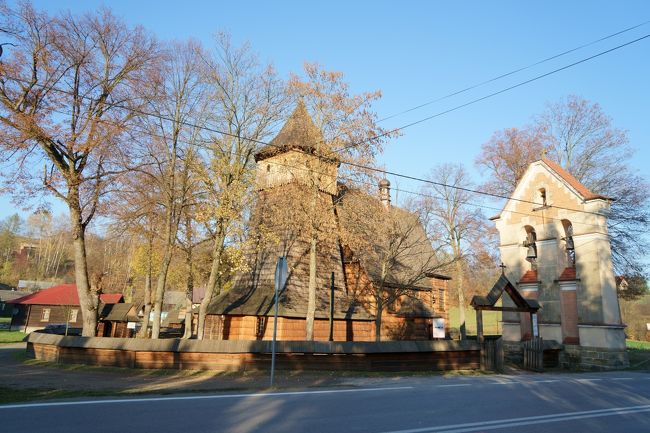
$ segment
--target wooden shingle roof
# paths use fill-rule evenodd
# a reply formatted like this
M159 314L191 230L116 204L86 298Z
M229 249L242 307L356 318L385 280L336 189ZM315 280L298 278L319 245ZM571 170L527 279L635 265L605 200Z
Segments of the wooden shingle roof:
M252 220L252 239L256 238L255 227L264 226L264 230L274 233L279 241L275 242L266 241L259 238L245 249L247 269L236 274L231 289L214 299L207 311L211 314L228 314L265 316L274 314L274 281L276 264L279 256L286 256L289 273L285 287L281 289L278 308L280 317L306 318L308 298L310 243L308 233L283 221L270 221L266 219L263 210L266 202L278 200L286 194L281 187L260 194ZM363 308L347 296L335 215L333 211L332 196L319 191L319 199L324 202L323 209L329 209L329 213L319 216L323 219L321 231L329 234L322 236L318 243L317 252L317 285L316 318L329 318L329 297L332 273L334 273L335 318L341 319L346 318L362 320L370 320L370 316ZM307 187L296 185L294 191L301 191L308 197ZM297 195L296 200L302 199Z
M310 245L309 230L301 229L297 221L305 219L300 205L311 202L314 192L307 186L294 182L260 191L251 216L249 237L250 241L244 251L247 268L237 273L231 282L232 287L212 300L207 314L218 314L266 316L274 314L274 278L278 256L286 257L289 269L287 282L280 292L278 308L280 317L304 318L307 314L309 279ZM353 217L346 205L345 195L361 200L362 204L383 208L378 198L342 187L340 194L336 197L319 190L317 200L319 212L317 259L317 283L316 318L329 318L329 298L332 274L334 275L334 317L338 319L372 320L373 316L347 291L343 265L341 231L352 224L365 224L364 230L375 240L372 221ZM390 212L396 213L398 221L410 230L406 243L410 251L394 261L390 277L383 282L387 286L407 286L416 290L431 289L430 280L424 276L432 270L433 251L422 226L414 215L397 208L391 208ZM310 117L301 100L294 112L276 137L255 155L256 162L291 149L314 155L317 146L322 150L323 136ZM372 280L380 279L380 263L364 256L362 264ZM433 314L427 306L416 301L403 304L412 314L429 316ZM272 207L284 202L282 217L272 216Z
M299 100L297 105L293 112L276 137L268 144L260 149L255 155L255 162L260 161L284 152L291 150L298 150L310 154L316 153L316 147L320 149L320 157L330 153L328 147L325 143L324 138L321 132L315 124L309 114L303 101ZM336 160L336 156L330 155L328 159Z

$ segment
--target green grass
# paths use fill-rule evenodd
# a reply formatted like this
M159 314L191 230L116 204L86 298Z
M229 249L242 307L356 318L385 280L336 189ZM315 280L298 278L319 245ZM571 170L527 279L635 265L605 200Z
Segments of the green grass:
M2 344L22 342L27 334L23 332L19 331L0 330L0 344Z
M501 312L493 311L483 311L483 332L487 335L494 335L501 334L502 330L501 316L502 316ZM474 309L470 307L465 310L465 316L467 333L471 335L476 335L476 313ZM459 328L460 324L459 317L459 309L456 307L452 307L449 312L449 316L450 326L453 328Z
M626 340L626 345L628 349L633 349L646 350L650 351L650 342L642 341Z
M11 317L0 317L0 324L4 324L9 325L11 322Z
M650 342L642 341L626 340L627 349L631 370L637 370L650 371Z

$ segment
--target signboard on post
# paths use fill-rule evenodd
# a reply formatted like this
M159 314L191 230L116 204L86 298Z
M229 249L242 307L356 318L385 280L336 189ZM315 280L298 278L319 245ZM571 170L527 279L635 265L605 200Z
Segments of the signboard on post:
M283 289L288 277L288 265L285 257L282 256L278 258L275 273L275 281L274 312L274 323L272 345L272 356L271 373L270 386L272 387L274 383L276 348L277 328L278 314L279 292Z
M433 318L432 338L436 339L437 338L444 339L445 337L445 320L442 318Z

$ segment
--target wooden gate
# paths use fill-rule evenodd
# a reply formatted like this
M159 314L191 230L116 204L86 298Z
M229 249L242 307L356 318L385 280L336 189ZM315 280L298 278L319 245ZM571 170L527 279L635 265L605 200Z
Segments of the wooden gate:
M539 372L543 371L544 352L543 343L543 339L540 337L534 337L533 339L523 342L524 369Z
M504 354L503 350L502 339L501 337L495 338L491 338L487 337L481 344L481 369L490 371L501 372L503 371Z

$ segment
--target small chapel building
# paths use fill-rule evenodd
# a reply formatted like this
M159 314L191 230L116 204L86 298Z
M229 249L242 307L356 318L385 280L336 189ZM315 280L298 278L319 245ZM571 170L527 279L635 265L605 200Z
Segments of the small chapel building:
M330 338L330 317L333 324L332 341L375 341L379 332L382 340L426 340L444 336L447 325L447 277L436 273L434 252L422 226L415 215L390 204L390 184L383 179L376 197L338 182L338 153L331 151L301 100L295 110L276 137L256 153L256 201L251 213L248 245L244 250L245 265L228 284L229 288L211 301L205 321L204 338L231 340L270 340L273 334L274 306L274 275L278 256L286 257L289 277L279 293L277 340L306 340L310 265L316 268L316 293L314 340L325 341ZM383 232L371 224L391 215L403 231L398 251L384 264L375 252L383 241ZM377 309L374 295L379 287L382 294L395 294L381 309L381 326L376 326ZM345 239L348 233L354 233L365 251ZM312 241L316 243L315 264L310 259Z
M537 300L541 306L537 316L539 335L545 340L554 340L564 345L565 358L588 368L622 367L627 364L624 325L621 320L607 226L608 212L612 199L592 192L558 164L545 157L529 166L499 215L492 218L500 235L500 251L507 278L514 283L525 298ZM516 342L529 339L534 335L530 314L503 313L503 337L505 341Z

